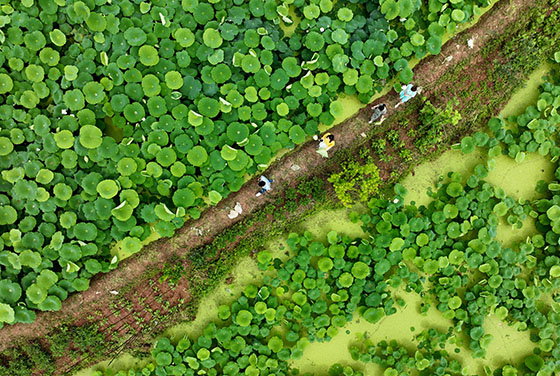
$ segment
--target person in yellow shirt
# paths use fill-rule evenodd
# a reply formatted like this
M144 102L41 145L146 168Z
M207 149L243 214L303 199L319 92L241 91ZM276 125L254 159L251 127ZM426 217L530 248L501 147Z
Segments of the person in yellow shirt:
M329 150L335 145L334 136L334 135L330 133L327 133L323 135L319 144L317 152L325 158L328 157L328 150ZM316 136L315 137L315 139L319 139Z

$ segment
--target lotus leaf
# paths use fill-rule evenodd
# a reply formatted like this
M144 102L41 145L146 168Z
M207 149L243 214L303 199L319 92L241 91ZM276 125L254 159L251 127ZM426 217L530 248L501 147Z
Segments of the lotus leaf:
M253 318L253 316L250 311L245 310L241 310L237 313L235 321L238 325L242 327L246 327L250 325Z
M108 180L103 180L98 183L96 189L100 196L106 199L109 199L113 197L118 193L119 189L118 185L117 184L114 180L112 180L106 179Z
M241 61L241 66L244 72L249 73L253 73L253 74L257 73L260 69L261 65L257 57L250 54L248 54L243 57Z
M222 44L223 40L218 30L216 30L212 28L206 28L203 34L203 40L205 45L213 49L219 48Z
M304 41L304 45L310 50L315 52L319 51L324 47L325 43L325 41L322 35L314 31L311 31L305 36Z
M0 323L8 323L10 324L14 322L15 318L14 314L15 314L13 309L8 304L0 303Z
M543 367L544 363L543 359L540 356L532 354L525 358L524 363L526 367L530 370L534 372L537 372Z
M381 7L381 11L385 16L386 19L389 20L395 19L399 14L400 12L400 8L399 4L396 3L395 0L388 0L384 1Z
M438 55L441 51L442 43L441 37L432 35L427 39L426 44L426 48L428 52L434 55Z
M154 66L158 64L160 59L159 60L159 55L157 50L152 46L148 45L143 45L139 48L138 53L140 62L144 65L149 67L150 66Z
M385 313L383 308L368 308L362 315L366 321L373 324L377 323L384 315L385 317Z
M5 94L9 92L13 89L13 80L8 75L4 73L0 73L0 94Z
M208 155L205 149L201 146L197 145L188 151L187 156L187 160L193 165L198 167L203 165L207 162L208 158Z

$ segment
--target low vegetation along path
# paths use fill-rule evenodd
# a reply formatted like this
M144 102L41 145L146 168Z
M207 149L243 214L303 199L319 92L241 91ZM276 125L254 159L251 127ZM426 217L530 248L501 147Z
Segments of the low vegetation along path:
M300 177L321 169L327 161L316 153L317 142L310 141L278 160L266 171L266 175L274 180L272 191L262 197L254 197L257 190L256 181L249 181L240 191L233 193L215 207L208 208L198 220L189 221L176 234L173 238L159 240L147 246L139 253L121 262L118 268L110 273L96 277L86 292L75 294L65 301L61 310L57 312L37 313L37 319L31 324L19 324L3 328L0 332L0 352L10 347L14 340L31 341L45 336L62 323L89 323L91 313L100 310L115 316L108 308L119 298L119 292L132 283L140 290L146 290L149 271L159 268L174 255L180 255L209 242L219 233L231 225L262 207L266 202L274 199L276 193L284 186ZM424 92L429 98L431 93L441 93L441 88L434 85L454 64L465 58L479 53L482 46L501 33L537 2L536 0L502 0L481 18L477 24L449 41L443 47L440 55L430 57L421 61L415 69L415 83L424 87ZM361 134L370 130L368 121L371 111L368 106L349 119L329 130L335 135L336 145L331 154L340 149L349 147L361 138ZM189 300L189 281L179 280L179 287L172 297L164 297L173 304L180 299ZM391 112L399 97L393 91L377 101L387 103ZM237 202L241 203L244 212L234 220L227 217L229 212ZM132 314L124 309L119 316L103 318L110 323L123 320L123 316ZM382 171L390 168L380 165L381 176L388 176L390 171ZM447 88L448 97L454 97L456 88ZM473 75L472 80L483 80L487 78L482 75ZM301 169L291 169L295 164ZM466 40L472 41L467 45Z

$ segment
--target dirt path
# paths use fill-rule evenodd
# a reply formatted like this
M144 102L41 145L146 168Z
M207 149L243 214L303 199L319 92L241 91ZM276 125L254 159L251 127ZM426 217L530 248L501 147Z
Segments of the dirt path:
M146 283L151 278L150 271L157 270L166 262L170 261L174 255L181 255L212 240L214 236L241 219L250 215L275 198L275 191L298 178L324 167L326 160L316 153L317 142L309 142L277 161L267 170L266 175L274 180L272 191L261 198L255 197L257 187L255 181L248 182L239 192L233 193L215 207L208 208L198 220L189 221L170 239L161 239L145 247L143 251L123 261L117 269L107 274L98 276L91 281L91 286L86 292L70 296L64 303L61 312L38 313L36 321L31 324L7 326L0 331L0 352L11 346L14 340L32 340L45 336L62 323L75 322L82 323L91 322L90 313L100 310L107 313L103 321L111 323L127 321L122 317L133 313L125 311L119 317L110 308L119 298L119 292L133 281L136 295L151 297L160 294L165 300L168 295L160 292L166 287L160 286L159 291ZM440 55L426 58L415 67L415 83L424 87L424 93L429 97L436 89L433 85L448 69L463 58L477 53L486 42L503 31L506 27L530 7L535 4L536 0L502 0L491 10L481 18L477 24L454 38L445 44ZM338 125L329 131L335 135L336 145L332 153L338 149L347 148L361 138L360 134L369 130L368 119L371 111L366 107L352 118ZM189 300L189 281L183 280L178 283L180 294L170 292L176 302L178 299ZM233 208L236 202L240 202L243 208L243 214L232 220L228 218L229 208ZM377 101L387 103L391 111L399 96L393 91ZM475 41L472 48L467 47L466 39ZM297 164L301 168L295 172L291 167ZM199 235L199 229L203 230L203 236ZM381 171L386 175L391 171ZM146 320L152 319L146 315ZM156 302L155 306L162 306Z

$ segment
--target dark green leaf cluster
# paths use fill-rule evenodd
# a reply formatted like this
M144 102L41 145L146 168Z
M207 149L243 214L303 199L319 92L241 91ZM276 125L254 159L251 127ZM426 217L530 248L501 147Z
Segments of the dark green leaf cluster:
M108 250L118 240L126 253L136 253L154 229L161 236L172 236L188 217L197 219L203 206L216 203L242 186L246 175L264 169L278 150L305 142L306 136L317 133L319 123L330 125L342 112L342 104L335 100L340 93L355 94L366 103L383 85L384 80L397 74L404 83L413 78L407 60L438 52L445 28L451 31L487 4L471 0L444 9L435 3L427 9L417 0L399 0L400 16L408 19L404 24L395 19L390 1L380 6L371 2L293 1L292 10L302 19L289 36L282 27L292 23L287 4L274 1L215 0L207 2L195 0L160 0L149 2L122 0L25 0L2 5L0 19L2 50L0 57L0 219L2 279L10 286L2 307L2 322L32 322L34 310L57 310L69 292L86 290L92 275L112 269L118 262Z

